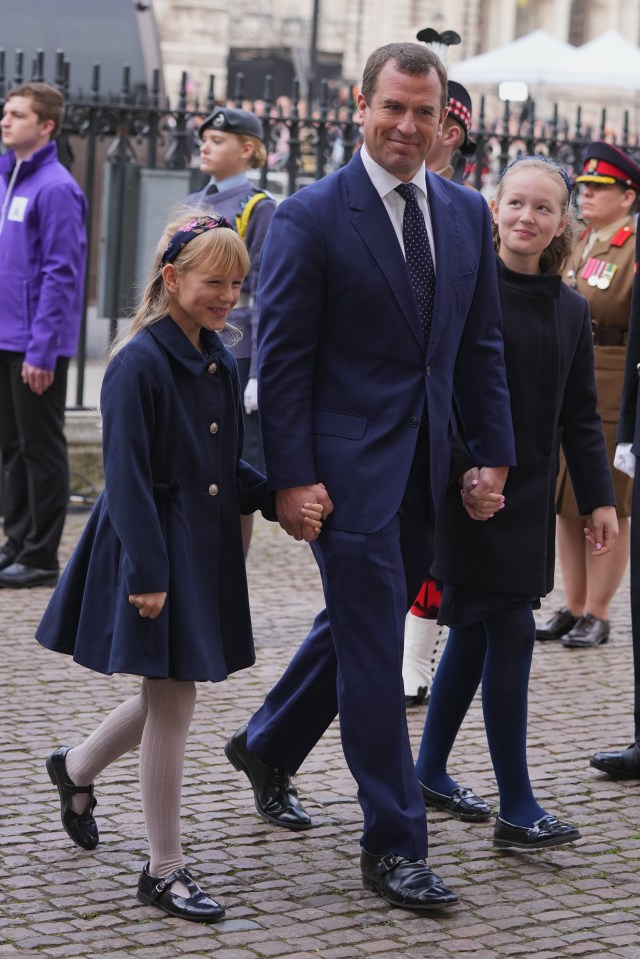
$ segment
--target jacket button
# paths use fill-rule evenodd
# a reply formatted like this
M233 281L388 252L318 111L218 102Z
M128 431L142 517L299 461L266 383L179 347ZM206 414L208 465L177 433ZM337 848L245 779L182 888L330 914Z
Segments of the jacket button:
M430 376L431 374L430 366L427 366L425 372L427 376Z
M213 361L208 367L208 373L212 374L217 372L218 368L218 366L217 362Z
M419 421L416 417L412 417L410 420L409 424L410 428L417 428L419 425Z
M212 422L209 427L209 431L211 434L215 434L219 431L219 427L217 422Z
M214 483L209 486L208 491L211 496L215 496L219 493L219 489L218 485Z

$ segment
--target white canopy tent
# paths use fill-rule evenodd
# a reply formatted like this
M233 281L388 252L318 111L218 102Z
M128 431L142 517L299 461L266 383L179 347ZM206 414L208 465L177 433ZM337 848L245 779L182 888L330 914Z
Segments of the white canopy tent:
M538 29L508 44L486 53L451 64L448 70L450 78L466 85L496 85L508 81L520 81L532 86L549 85L559 64L568 70L577 54L577 49L571 45L563 42L542 29Z
M559 64L554 71L553 84L560 85L609 90L627 90L631 96L636 95L640 86L640 49L617 31L612 29L576 49L574 56Z

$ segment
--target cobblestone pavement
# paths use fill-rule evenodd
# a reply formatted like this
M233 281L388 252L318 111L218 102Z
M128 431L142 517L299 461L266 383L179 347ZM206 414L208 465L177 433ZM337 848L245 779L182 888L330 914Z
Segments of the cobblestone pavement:
M316 826L302 835L274 828L258 819L246 780L225 761L222 744L262 701L264 694L283 669L321 604L318 578L308 547L288 539L276 526L258 520L249 562L258 664L219 685L201 686L186 762L183 819L186 854L197 878L227 907L227 919L210 928L176 920L135 901L135 883L147 853L137 780L137 756L130 755L107 770L96 785L102 844L92 853L73 846L60 826L58 800L45 771L44 758L56 745L77 743L109 709L137 688L133 677L99 677L38 646L32 637L50 590L0 591L1 694L0 729L0 840L1 846L0 957L215 957L219 959L350 959L354 957L449 959L558 959L605 956L640 959L640 793L638 783L613 783L587 766L593 749L627 745L632 727L632 682L627 583L615 601L612 641L596 650L565 650L557 644L536 644L531 686L530 765L538 799L552 811L579 824L585 838L573 848L530 854L501 854L492 849L492 824L463 824L437 812L430 816L430 863L460 897L458 906L427 918L390 907L361 886L358 863L360 812L334 724L305 763L295 782ZM479 704L475 703L464 725L451 769L495 805L497 801ZM63 550L67 556L85 519L81 514L69 514ZM417 748L425 715L423 707L408 710L411 739ZM541 615L555 604L552 595Z

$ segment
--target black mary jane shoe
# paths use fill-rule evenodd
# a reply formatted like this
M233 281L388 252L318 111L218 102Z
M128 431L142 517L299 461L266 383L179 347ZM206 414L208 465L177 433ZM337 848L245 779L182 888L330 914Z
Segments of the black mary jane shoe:
M485 822L489 820L492 814L489 805L481 798L475 795L471 789L458 787L449 795L437 793L420 782L420 786L426 807L446 812L463 822Z
M581 834L575 826L562 821L551 815L545 815L528 827L517 826L507 822L497 815L493 843L496 848L506 850L510 849L529 850L537 850L572 843L581 838Z
M97 825L93 815L97 802L94 796L94 789L93 784L86 786L79 786L73 783L68 775L66 767L66 756L69 751L69 747L60 747L50 756L46 760L47 771L52 782L57 788L60 796L61 816L62 825L73 842L84 849L91 850L99 844L99 834ZM74 794L85 794L89 797L87 806L81 814L75 813L71 807L71 800Z
M156 906L171 916L195 922L210 923L221 920L225 914L225 909L218 903L201 890L186 868L177 869L165 878L154 877L149 874L147 862L140 875L137 890L137 899L142 903ZM185 897L172 893L171 886L176 882L180 882L189 890L189 896Z

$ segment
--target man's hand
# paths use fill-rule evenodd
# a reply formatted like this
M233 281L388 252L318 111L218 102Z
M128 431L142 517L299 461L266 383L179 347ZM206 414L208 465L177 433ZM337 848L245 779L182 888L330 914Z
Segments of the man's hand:
M504 507L505 499L502 493L509 468L492 468L484 467L479 469L474 467L466 472L462 478L462 489L461 493L463 504L471 518L481 521L485 521L491 518L497 512Z
M30 365L23 361L21 374L22 382L30 388L32 392L38 395L42 395L52 384L54 380L54 371L41 369Z
M131 594L128 598L130 603L137 608L141 617L146 618L154 619L159 615L163 608L166 600L167 592L158 592L160 593Z
M612 505L595 509L587 521L587 526L584 531L587 540L593 548L591 556L605 556L614 546L618 533L618 523L616 509Z
M316 503L322 505L322 518L326 520L333 510L333 505L325 487L323 483L317 483L276 491L276 510L278 519L283 529L297 540L305 538L305 517L304 510L310 503Z

